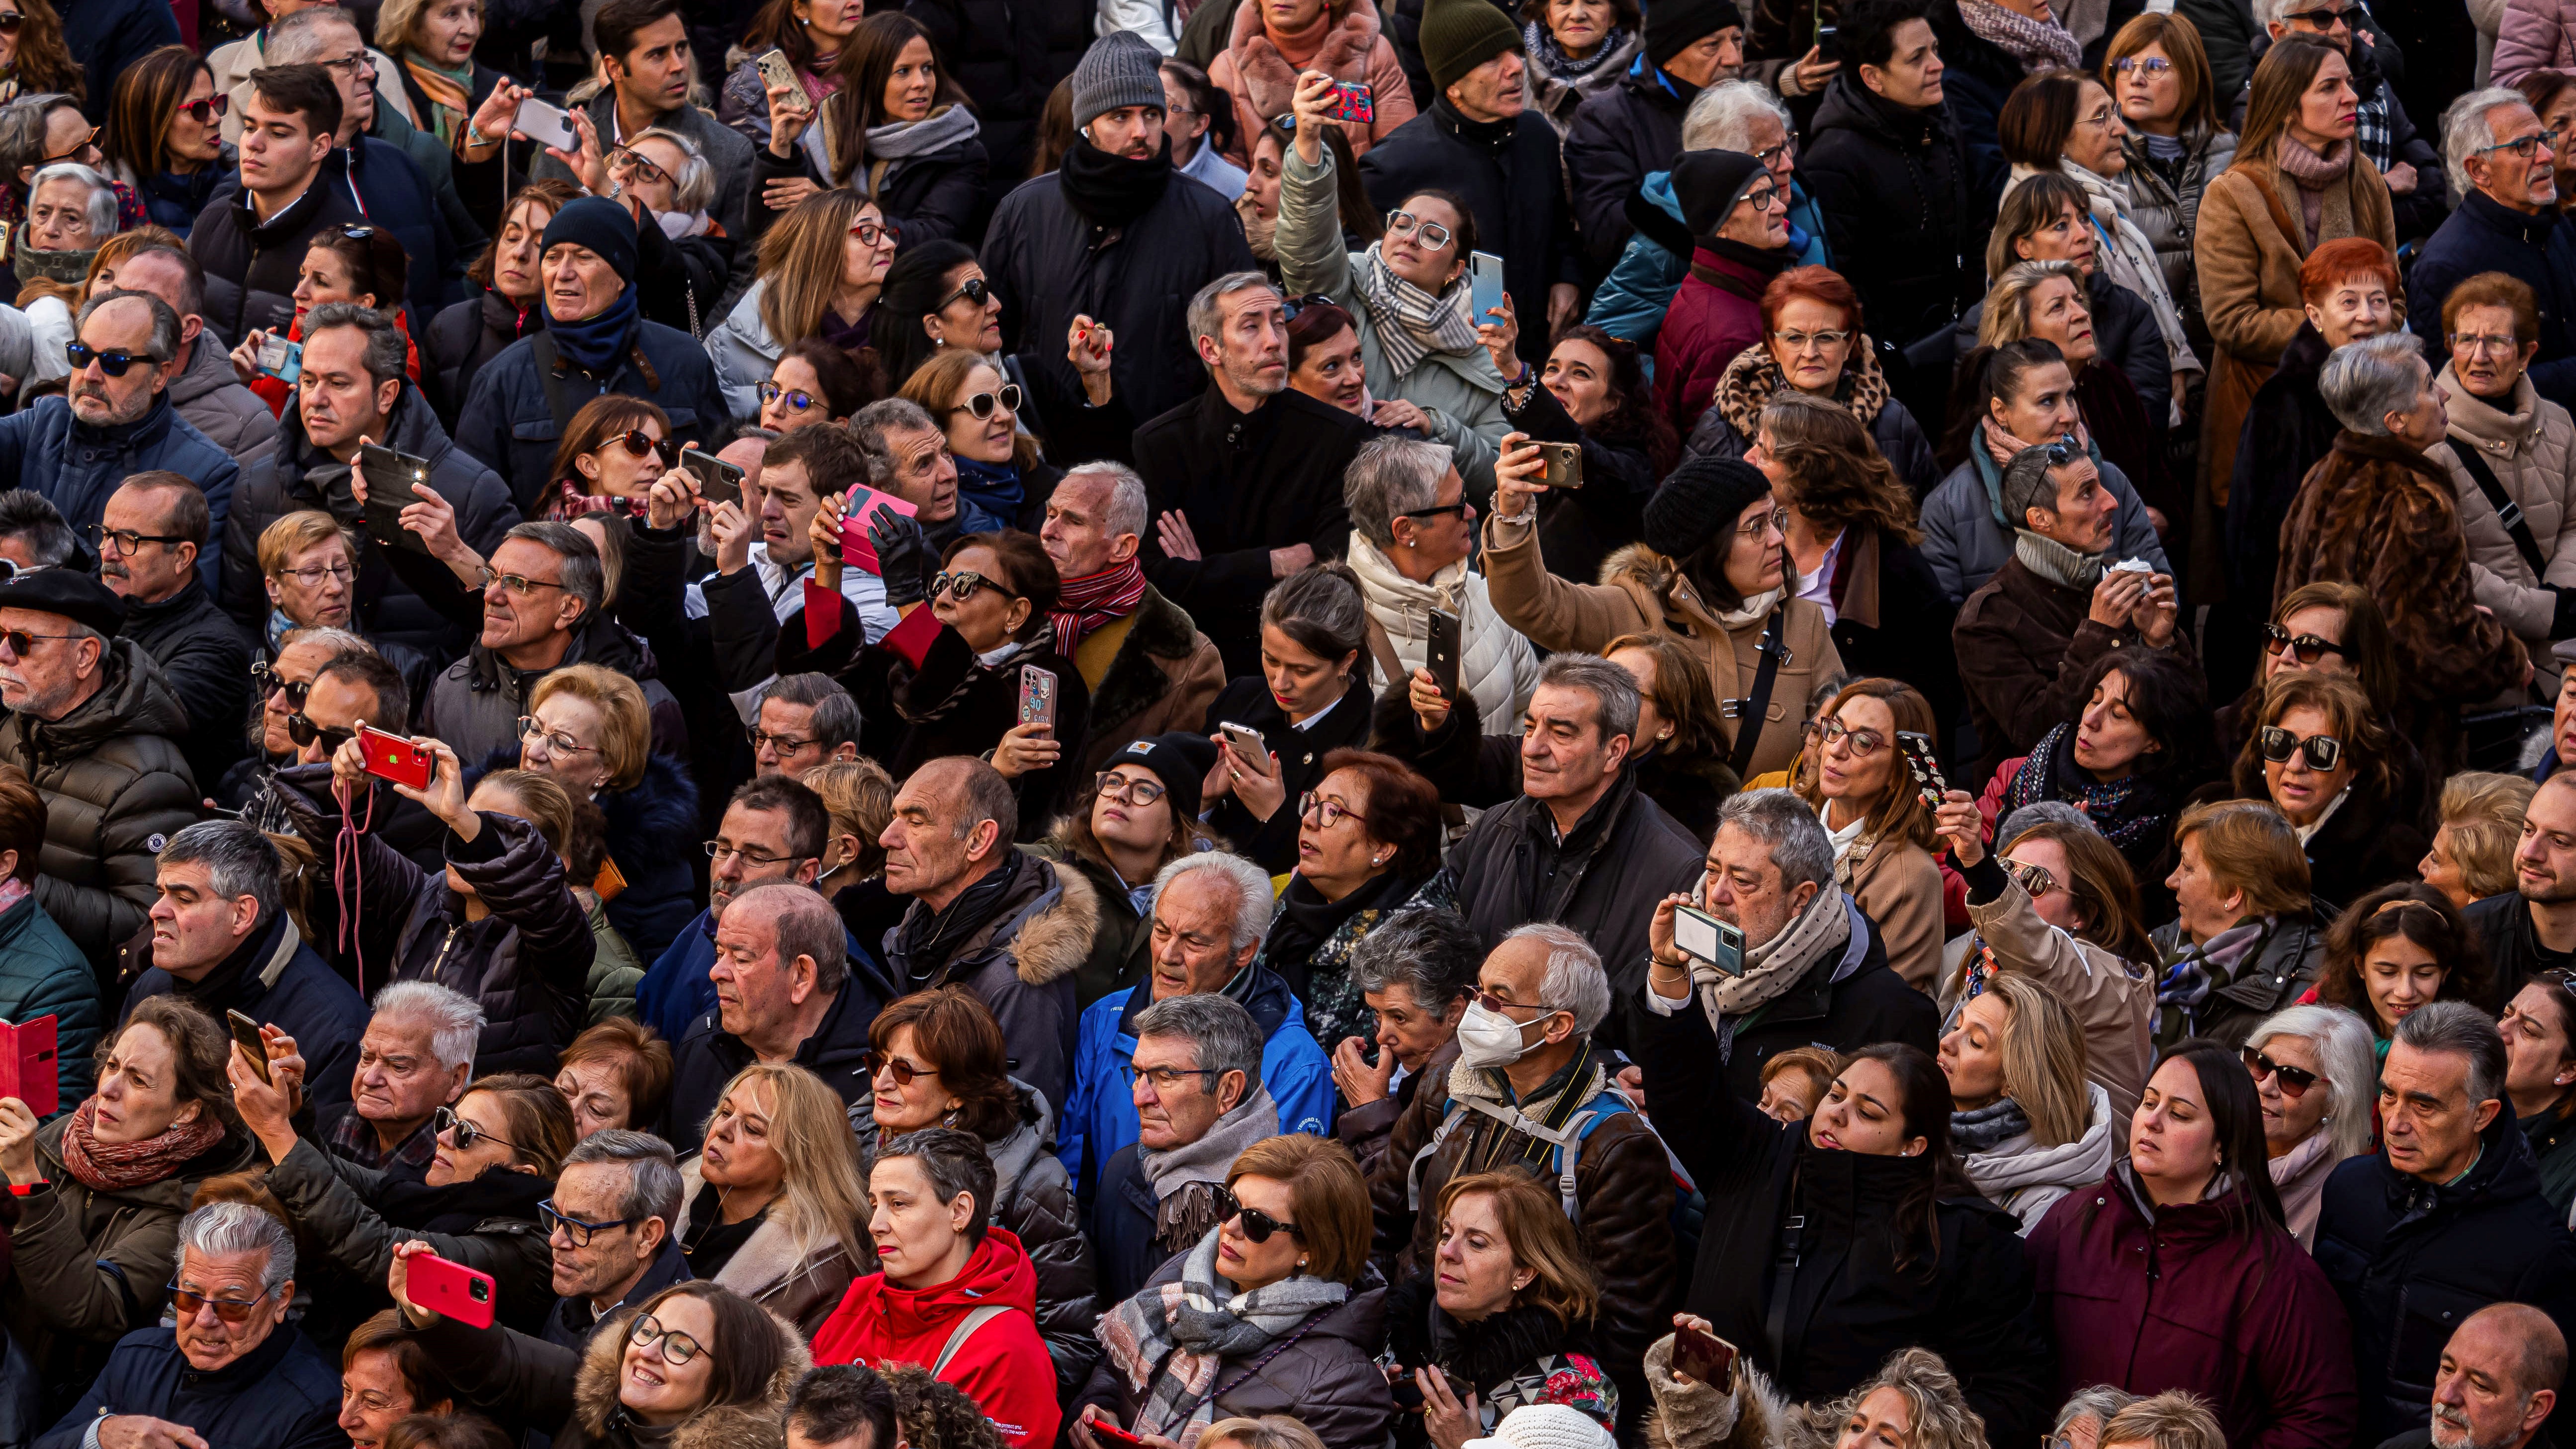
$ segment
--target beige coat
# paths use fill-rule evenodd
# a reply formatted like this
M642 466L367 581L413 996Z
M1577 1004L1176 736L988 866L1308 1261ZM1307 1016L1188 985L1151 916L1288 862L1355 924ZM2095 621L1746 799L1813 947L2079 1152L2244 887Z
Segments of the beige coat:
M1916 989L1931 995L1943 962L1943 881L1936 861L1923 847L1893 836L1880 838L1854 868L1846 889L1877 927L1890 967Z
M1730 631L1697 596L1675 560L1638 544L1619 549L1604 562L1598 585L1575 584L1546 570L1535 530L1488 518L1482 540L1489 596L1497 615L1543 649L1596 651L1623 634L1662 631L1696 646L1711 670L1718 700L1748 698L1758 671L1757 649L1766 619L1759 618ZM1822 610L1810 601L1790 599L1784 628L1789 657L1781 664L1746 776L1787 769L1800 748L1803 725L1828 701L1844 671Z
M2073 1012L2084 1029L2088 1076L2107 1091L2125 1142L2126 1122L2136 1109L2153 1060L2152 1027L2155 1004L2153 972L2045 923L2019 883L2008 880L2003 892L1992 903L1967 905L1974 932L1956 937L1945 952L1938 993L1947 1030L1960 1005L1968 950L1981 937L2003 970L2022 973L2044 986Z
M2449 472L2455 487L2461 525L2469 546L2473 597L2523 640L2542 676L2534 685L2546 695L2555 695L2558 683L2549 648L2557 598L2541 584L2576 587L2576 480L2576 421L2562 405L2538 398L2527 375L2518 380L2507 411L2469 394L2447 364L2438 381L2448 394L2449 440L2432 446L2425 456ZM2460 464L2458 451L2473 447L2522 514L2546 564L2545 573L2535 576L2478 484Z

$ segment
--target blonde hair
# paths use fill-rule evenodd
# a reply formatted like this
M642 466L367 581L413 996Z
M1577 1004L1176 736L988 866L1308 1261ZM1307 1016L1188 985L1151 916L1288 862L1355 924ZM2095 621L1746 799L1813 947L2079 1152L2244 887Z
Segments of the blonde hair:
M2465 885L2477 899L2502 894L2517 888L2513 857L2528 804L2538 788L2530 779L2516 775L2472 771L2451 775L2442 786L2438 822L2450 830L2450 854Z
M2062 260L2016 261L1992 282L1985 298L1978 340L1980 346L1996 346L2029 338L2029 296L2045 281L2058 278L2071 283L2077 302L2089 311L2092 305L2084 276L2074 263Z
M2106 1449L2117 1444L2144 1444L2156 1449L2226 1449L2226 1436L2205 1400L2186 1391L2172 1390L2132 1402L2101 1425L2096 1442Z
M753 1063L728 1081L718 1099L720 1104L748 1082L766 1085L773 1097L768 1137L784 1168L777 1212L788 1228L798 1259L810 1259L829 1243L838 1243L857 1261L869 1256L864 1226L869 1216L859 1193L862 1176L855 1139L839 1096L806 1068L789 1063Z
M308 509L289 513L272 522L260 535L257 546L258 565L263 578L274 578L290 564L295 555L328 539L340 538L353 569L360 556L356 542L330 513Z
M1003 384L1010 380L996 363L969 348L945 348L933 353L902 383L897 395L923 407L945 434L949 420L962 405L967 379L976 367L991 368ZM1031 434L1023 430L1014 433L1013 450L1014 465L1025 472L1037 463L1040 449Z
M1957 1379L1939 1355L1927 1349L1912 1346L1895 1352L1873 1377L1830 1405L1805 1407L1797 1412L1830 1439L1870 1395L1883 1388L1896 1390L1908 1403L1911 1431L1905 1449L1987 1449L1986 1428L1981 1416L1967 1402Z
M846 190L829 190L807 197L781 216L759 240L756 258L761 291L756 311L776 345L783 348L804 337L819 335L821 321L843 283L847 240L862 211L879 209Z
M2041 1147L2055 1147L2081 1140L2090 1124L2091 1105L2083 1027L2062 1000L2028 976L1999 972L1988 978L1988 988L2003 1001L2008 1019L1999 1045L2005 1095L2019 1105L2029 1122L2031 1135Z
M567 694L592 704L601 713L603 726L598 747L609 774L602 788L612 791L630 789L640 781L651 749L651 724L649 708L640 686L624 674L599 665L575 664L548 673L531 692L526 706L531 713L557 694Z
M1240 1449L1326 1449L1319 1437L1299 1420L1283 1414L1268 1414L1258 1418L1234 1417L1215 1421L1203 1431L1198 1441L1202 1449L1217 1449L1218 1445L1230 1442Z
M406 48L415 48L413 32L421 15L441 0L385 0L377 15L373 43L399 64ZM484 11L483 0L471 0L478 15Z
M853 863L861 880L882 871L885 853L878 839L892 822L892 803L897 787L884 767L871 758L849 761L831 761L808 769L801 781L822 799L834 834L853 833L862 843Z

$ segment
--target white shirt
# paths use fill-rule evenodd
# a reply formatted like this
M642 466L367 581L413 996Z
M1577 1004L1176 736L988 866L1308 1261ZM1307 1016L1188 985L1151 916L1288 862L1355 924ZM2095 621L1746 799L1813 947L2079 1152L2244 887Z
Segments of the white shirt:
M2349 786L2337 794L2311 824L2293 827L2299 843L2304 847L2315 833L2336 813L2349 796Z
M1850 534L1846 528L1828 545L1816 571L1811 574L1802 573L1796 577L1794 597L1816 603L1824 612L1829 625L1839 618L1833 603L1831 585L1841 545Z

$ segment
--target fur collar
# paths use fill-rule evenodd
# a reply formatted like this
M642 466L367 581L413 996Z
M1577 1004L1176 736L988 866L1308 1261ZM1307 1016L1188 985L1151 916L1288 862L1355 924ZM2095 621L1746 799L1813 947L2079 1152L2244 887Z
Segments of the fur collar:
M1501 1384L1545 1358L1570 1352L1590 1352L1579 1331L1561 1324L1552 1312L1535 1305L1518 1305L1477 1323L1448 1317L1437 1308L1433 1286L1428 1277L1409 1277L1388 1289L1389 1351L1400 1364L1417 1367L1427 1363L1438 1364L1447 1376L1462 1377L1479 1391ZM1435 1329L1435 1314L1447 1332Z
M1089 701L1091 728L1097 736L1137 716L1171 691L1173 681L1157 660L1186 662L1196 649L1198 636L1193 619L1149 584L1116 653Z
M1713 608L1701 600L1683 572L1679 561L1637 542L1616 550L1605 559L1598 580L1603 586L1621 588L1637 600L1641 611L1669 628L1709 639L1727 638L1729 633Z
M1713 404L1730 427L1749 443L1755 437L1761 408L1785 385L1785 377L1765 345L1757 341L1729 363L1716 386ZM1850 411L1865 428L1872 427L1891 394L1867 334L1857 337L1851 359L1833 399Z
M783 1359L760 1398L704 1409L678 1426L666 1449L783 1449L782 1415L791 1387L813 1364L805 1344L795 1327L770 1316L782 1342ZM583 1354L574 1389L574 1419L587 1443L600 1444L626 1423L618 1397L618 1374L628 1326L639 1309L630 1307L615 1314L593 1334Z
M1060 890L1059 898L1030 916L1010 944L1018 977L1025 986L1041 986L1071 974L1087 959L1098 929L1100 908L1097 890L1081 872L1045 864Z
M1252 108L1263 119L1274 119L1291 111L1297 76L1305 69L1323 70L1341 82L1368 80L1369 63L1382 28L1373 0L1347 0L1346 8L1329 6L1327 12L1328 25L1314 54L1302 63L1292 63L1269 36L1258 0L1236 9L1228 46Z

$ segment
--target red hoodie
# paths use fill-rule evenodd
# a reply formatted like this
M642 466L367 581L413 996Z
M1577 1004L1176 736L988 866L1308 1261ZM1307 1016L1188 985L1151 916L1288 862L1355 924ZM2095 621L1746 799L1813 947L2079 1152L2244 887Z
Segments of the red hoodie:
M955 1278L926 1288L908 1289L888 1283L882 1271L856 1280L817 1332L811 1346L815 1364L861 1363L874 1367L894 1362L933 1366L961 1320L976 1307L997 1304L1016 1310L985 1322L960 1348L938 1376L974 1399L1015 1449L1048 1449L1056 1438L1060 1419L1053 1362L1035 1324L1037 1279L1030 1260L1014 1233L994 1225Z

